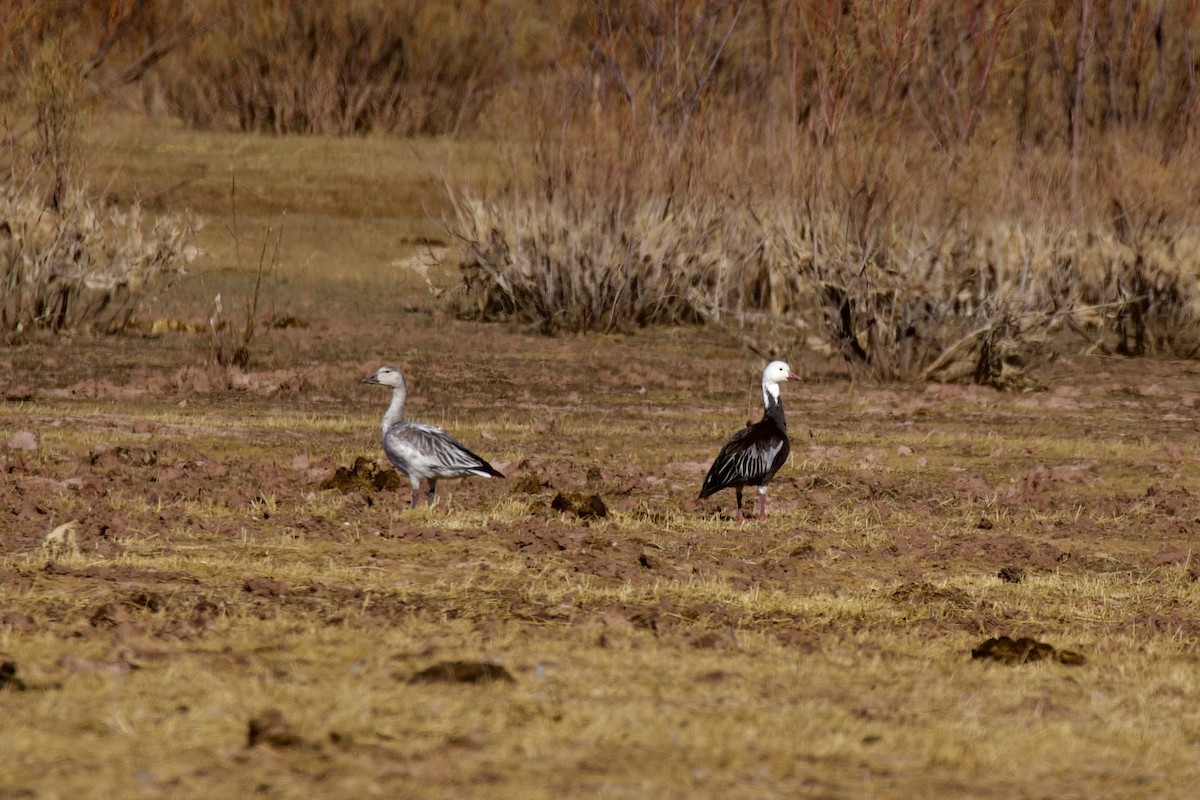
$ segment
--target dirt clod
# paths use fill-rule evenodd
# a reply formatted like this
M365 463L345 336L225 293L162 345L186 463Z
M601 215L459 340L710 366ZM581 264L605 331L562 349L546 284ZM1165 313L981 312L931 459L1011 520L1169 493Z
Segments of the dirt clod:
M587 494L571 492L559 492L552 501L551 508L558 511L574 513L580 519L602 518L607 516L607 508L601 497L597 494Z
M536 494L540 493L542 489L542 485L539 479L533 475L526 475L517 479L511 484L510 491L513 494Z
M1085 661L1084 655L1073 651L1059 651L1051 645L1028 637L1012 638L1005 635L986 640L978 647L972 650L972 659L989 659L1012 665L1028 663L1045 660L1054 660L1067 665L1082 665Z
M689 646L696 649L709 650L724 650L730 646L731 641L729 636L714 632L709 632L692 636L685 636L684 639Z
M1025 575L1024 569L1018 566L1006 566L999 571L998 576L1001 580L1007 583L1019 583L1024 579Z
M267 709L257 716L250 719L248 724L247 747L254 747L261 744L278 747L302 747L307 745L306 740L298 734L294 730L284 719L282 713L277 709Z
M98 464L104 466L117 462L135 467L156 465L158 461L158 454L156 450L148 448L117 446L107 450L90 452L88 458L89 464L94 466Z
M166 602L164 597L160 593L144 590L140 590L135 592L128 597L128 603L134 607L147 610L153 612L158 612L164 609Z
M34 393L32 388L24 383L19 385L5 387L1 396L3 400L11 402L24 402L32 399Z
M11 661L4 661L0 663L0 690L24 691L28 688L24 681L17 676L17 666L15 662Z
M253 596L260 597L278 597L287 594L290 588L286 582L276 580L264 577L253 577L246 580L243 585L243 590Z
M37 630L37 625L33 619L26 614L13 610L0 612L0 629L7 629L27 633Z
M116 627L122 625L132 624L133 618L130 612L123 604L111 602L99 606L89 617L90 624L94 627Z
M359 491L370 493L386 490L400 489L405 484L398 473L390 469L379 469L374 462L360 455L351 467L339 466L334 474L320 484L320 490L335 490L344 494Z
M408 683L487 683L497 681L516 683L515 678L502 666L489 662L461 661L448 661L439 663L413 674Z

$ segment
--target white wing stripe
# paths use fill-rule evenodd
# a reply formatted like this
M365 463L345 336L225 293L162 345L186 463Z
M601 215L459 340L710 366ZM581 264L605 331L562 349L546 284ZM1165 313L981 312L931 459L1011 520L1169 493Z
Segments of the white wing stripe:
M748 482L763 477L769 473L774 460L782 448L781 442L767 448L752 447L743 449L728 454L727 458L722 459L717 474L721 483L728 484Z

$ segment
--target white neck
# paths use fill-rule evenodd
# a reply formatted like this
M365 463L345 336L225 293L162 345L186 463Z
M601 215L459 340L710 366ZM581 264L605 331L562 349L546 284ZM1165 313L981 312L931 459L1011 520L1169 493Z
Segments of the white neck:
M769 408L773 402L778 403L779 401L780 392L778 384L773 381L768 381L764 380L762 384L764 407Z
M391 403L390 404L382 419L382 431L385 436L390 428L394 425L404 420L403 413L406 400L406 387L402 385L393 388Z

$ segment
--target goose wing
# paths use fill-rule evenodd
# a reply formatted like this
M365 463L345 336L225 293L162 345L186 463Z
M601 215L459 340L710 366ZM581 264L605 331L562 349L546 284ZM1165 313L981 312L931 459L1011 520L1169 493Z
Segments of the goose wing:
M434 426L421 423L406 422L392 426L384 437L385 451L396 466L408 473L433 478L472 475L504 477L485 460L474 453L448 433Z
M700 497L704 498L725 488L750 485L765 485L786 460L790 447L787 437L777 426L769 424L769 419L755 425L744 428L736 433L723 447L709 470L702 487Z

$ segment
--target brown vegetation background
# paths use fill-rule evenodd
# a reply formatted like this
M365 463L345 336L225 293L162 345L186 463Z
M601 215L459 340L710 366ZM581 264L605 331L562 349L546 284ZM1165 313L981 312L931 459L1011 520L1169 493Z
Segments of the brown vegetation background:
M1041 356L1046 338L1067 330L1085 347L1112 353L1193 355L1197 349L1195 200L1200 193L1200 160L1195 142L1197 6L1192 2L1114 3L1001 0L957 3L782 0L731 2L382 2L80 0L18 1L4 13L0 67L25 79L6 82L7 101L35 106L45 162L60 174L70 108L131 109L201 127L281 134L449 135L496 139L510 151L510 169L499 188L448 186L447 234L457 245L443 256L464 278L447 300L460 315L525 319L549 333L707 320L726 326L764 355L802 345L838 355L880 378L965 377L1000 386ZM761 312L789 318L798 334L785 342L754 328ZM48 62L62 67L62 75L27 68Z
M921 139L938 148L959 149L980 141L1030 147L1055 145L1095 152L1104 136L1120 131L1152 136L1145 144L1166 160L1188 143L1196 106L1194 41L1197 34L1197 6L1185 0L1098 4L1091 0L975 0L963 3L772 0L733 2L649 2L645 0L423 3L352 0L315 4L295 0L163 2L159 0L16 0L4 15L4 68L19 71L48 43L57 42L106 97L173 114L196 125L288 132L444 132L475 129L495 99L529 94L541 84L565 81L578 87L571 112L604 111L620 122L619 107L643 125L680 125L732 102L752 127L795 127L798 134L824 144L863 124ZM527 119L523 130L507 129L510 135L536 130L538 119Z

